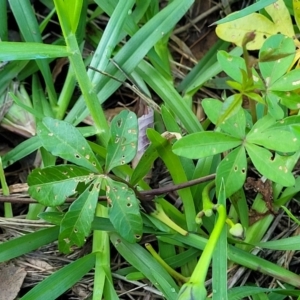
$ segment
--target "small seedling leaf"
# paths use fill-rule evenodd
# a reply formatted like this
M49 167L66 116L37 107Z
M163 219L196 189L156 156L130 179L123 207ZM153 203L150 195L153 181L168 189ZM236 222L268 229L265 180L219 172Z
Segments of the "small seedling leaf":
M293 39L288 37L281 34L277 34L267 39L263 45L259 53L259 67L262 75L266 81L269 87L270 86L283 75L285 74L291 65L295 56L295 47Z
M232 151L222 160L217 169L216 179L216 183L217 191L219 191L223 180L225 185L226 197L228 198L240 189L243 185L246 179L247 163L246 155L244 147L238 147Z
M29 190L28 191L31 197L35 199L40 203L47 206L57 206L62 204L65 202L66 198L76 193L76 187L80 182L87 183L94 179L94 174L83 168L77 166L69 165L61 165L57 166L48 167L43 169L35 169L28 177Z
M109 211L109 216L110 220L117 231L125 240L131 243L134 243L140 240L143 230L142 224L143 224L140 212L139 203L133 191L127 185L120 182L117 182L107 178L106 187L106 194L108 203Z
M107 149L106 166L106 172L117 166L123 165L131 161L135 157L137 149L138 131L138 123L136 115L132 112L124 110L114 118L111 123L111 137L109 141Z
M248 154L252 162L258 171L267 178L275 182L284 186L291 186L295 184L295 179L293 175L289 169L287 165L288 157L281 156L277 154L273 154L268 150L253 144L247 143L245 145Z
M235 147L239 146L242 142L242 140L223 133L215 132L197 132L184 137L174 143L173 148L173 152L178 155L193 159L197 159L206 157L214 155L228 150Z
M94 172L101 172L102 169L100 165L86 140L78 130L74 126L67 122L54 119L49 117L45 117L42 121L37 124L37 133L41 140L43 146L47 151L51 152L54 156L58 156L69 161L73 163L84 167Z
M62 220L60 229L59 240L59 250L64 253L70 253L72 245L82 246L91 229L91 224L94 218L95 209L98 201L98 196L102 179L100 178L87 188L72 204Z

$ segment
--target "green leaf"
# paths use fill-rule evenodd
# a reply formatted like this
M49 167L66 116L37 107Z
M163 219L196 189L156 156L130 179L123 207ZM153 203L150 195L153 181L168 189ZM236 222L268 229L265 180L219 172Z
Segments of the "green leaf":
M270 114L266 115L260 119L253 125L251 129L247 135L247 137L252 136L250 135L254 134L258 132L261 132L267 129L276 123L276 121Z
M258 171L269 179L275 182L284 186L291 186L295 184L295 179L292 173L288 169L287 164L288 157L284 157L277 154L274 155L268 150L250 143L246 143L245 146L248 153L250 157L252 162Z
M172 83L165 78L153 67L146 61L142 61L138 66L136 70L137 72L145 81L156 93L164 102L167 108L177 117L184 127L189 133L195 132L203 130L201 124L197 119L195 115L192 111L186 100L177 92Z
M124 110L114 117L111 123L110 134L110 139L107 148L106 167L106 171L109 172L113 168L117 166L123 165L129 162L133 159L136 154L137 149L138 131L138 123L136 115L134 113L127 110Z
M282 239L258 243L256 246L267 249L279 250L286 251L293 251L300 250L300 236L291 236L293 237L284 238Z
M138 244L131 244L123 240L119 235L115 234L111 234L111 240L114 246L121 255L134 267L147 277L163 294L167 299L177 299L177 294L179 289L173 279L161 265L142 247Z
M70 23L72 32L75 33L78 25L81 13L82 6L83 4L83 0L68 0L67 2L66 0L67 11L69 12L70 16ZM68 9L71 7L73 7L73 9Z
M223 40L232 42L239 46L242 46L245 35L250 32L255 32L256 36L254 40L247 44L247 49L252 50L260 49L262 46L266 38L275 35L279 32L292 38L295 34L294 32L290 14L283 0L277 0L275 4L265 7L265 9L269 15L272 19L272 21L264 15L257 13L253 13L246 16L233 21L218 25L216 29L217 35ZM234 18L234 14L230 15Z
M213 299L227 299L227 289L228 291L227 284L227 229L225 225L223 227L213 252L212 261L212 270L213 274L212 281ZM226 206L226 193L227 195L226 187L223 180L221 178L221 182L218 189L217 188L218 194L217 198L219 203L217 204Z
M173 153L171 144L169 140L162 136L156 131L154 129L148 128L147 131L147 135L152 144L155 148L159 155L159 156L163 161L171 175L173 182L177 184L188 181L187 176L184 167L179 157ZM186 224L188 230L193 231L197 229L197 225L195 221L196 213L194 201L190 188L178 189L178 193L182 200L185 213L190 218L186 218Z
M70 54L65 46L52 45L39 43L21 42L0 42L0 61L23 60L31 60L51 58L64 57L69 56ZM22 51L19 51L21 47Z
M268 128L264 129L263 127L259 127L252 131L247 135L246 139L247 143L257 144L269 149L277 151L286 152L292 152L297 151L300 147L300 141L294 133L281 129L277 127L273 128Z
M285 75L281 77L270 86L269 85L269 90L274 91L287 91L287 92L299 89L300 85L300 69L295 69L293 70L292 70Z
M17 161L23 158L37 150L41 147L41 143L40 139L36 136L34 136L22 142L15 147L10 151L3 156L2 159L3 168L5 168Z
M119 234L127 241L131 243L135 243L141 238L143 231L143 226L142 218L140 213L139 202L136 197L134 192L125 184L106 178L106 194L109 207L109 217L113 225Z
M293 92L292 91L282 92L274 92L273 90L273 94L276 94L280 100L281 104L286 107L293 110L297 110L300 108L300 104L299 93L298 95L297 91Z
M48 228L36 231L37 232L30 233L17 238L12 239L6 242L1 243L0 262L4 262L30 252L37 249L42 246L53 242L57 239L59 230L58 226L55 226Z
M228 22L234 21L240 18L242 18L250 14L260 10L265 7L275 2L277 0L265 0L261 1L258 1L255 3L246 7L243 9L233 14L231 14L222 19L218 21L213 23L212 25L218 24L222 24Z
M223 122L229 118L234 115L240 110L242 103L242 94L238 94L240 93L229 96L231 97L226 98L226 99L223 104L221 115L219 117L216 125L218 126Z
M220 128L225 132L235 137L242 138L244 138L245 134L246 122L246 118L244 110L240 108L237 113L236 113L221 123L219 125L219 129ZM216 124L222 111L223 103L220 101L215 99L209 98L205 98L207 99L203 99L201 103L205 113L212 123Z
M234 194L236 192L242 187L244 183L246 178L247 166L247 162L246 155L244 147L238 147L232 151L222 160L217 169L216 179L216 183L217 191L219 191L221 186L222 180L224 181L225 189L227 198Z
M91 228L91 224L94 218L95 210L98 201L98 197L101 184L102 178L99 178L94 181L91 186L87 187L85 191L72 203L67 212L62 220L60 229L59 240L59 250L64 253L70 253L72 245L76 245L79 247L83 245L85 241L85 238L89 235Z
M52 154L60 157L74 163L74 164L82 166L94 172L102 172L102 169L100 165L86 140L78 130L74 126L67 122L54 119L49 117L45 117L42 121L37 124L37 132L42 142L43 147Z
M231 54L225 51L218 51L217 56L218 61L221 66L223 71L229 76L237 82L242 84L243 80L241 70L246 70L245 60L242 58L238 56L231 55Z
M279 104L280 99L276 93L269 91L266 95L266 101L268 109L268 113L276 120L281 119L284 117L284 113L283 110Z
M150 144L142 156L136 167L133 171L132 175L130 179L130 183L131 185L135 185L142 179L146 176L151 169L155 160L158 158L158 154L155 147L154 146Z
M295 296L299 296L299 293L300 294L298 290L282 289L270 289L253 286L241 286L233 288L232 288L228 290L228 299L231 300L239 300L244 299L251 296L259 294L263 292L269 293L269 292L291 296L293 295ZM275 297L273 298L268 298L271 299L275 299ZM286 298L287 297L283 298L286 299Z
M242 142L242 140L223 133L215 132L201 132L197 133L194 133L184 137L174 143L173 148L173 152L178 155L194 159L197 159L221 153L235 147L239 146Z
M259 55L259 68L263 77L266 81L267 86L270 86L283 75L285 74L291 65L295 56L295 45L293 39L289 37L285 36L281 34L277 34L267 39L260 50ZM274 57L273 61L271 59ZM272 61L265 61L270 60Z
M28 181L29 189L28 191L32 198L36 199L40 203L47 206L57 206L62 204L65 202L66 198L76 193L76 188L80 181L86 183L94 179L94 175L87 170L83 168L71 165L60 165L56 166L49 167L42 169L36 169L32 171L28 177Z
M128 74L132 73L137 66L154 45L162 38L162 33L168 33L181 18L194 2L193 0L174 0L137 31L135 35L128 41L116 55L114 59L123 70ZM121 84L106 76L102 76L98 82L93 82L94 86L98 85L102 89L98 94L98 99L105 101ZM84 100L81 98L68 114L67 119L71 122L79 122L85 118L89 113L84 104ZM125 80L125 76L116 67L113 63L110 63L105 71L110 74L121 80ZM197 120L194 115L189 112L190 117L193 116L193 122L197 128L201 128L200 123L196 124Z
M94 267L95 263L95 253L90 253L78 259L64 267L55 272L33 288L24 296L21 298L22 300L45 299L56 299L76 283L88 272Z

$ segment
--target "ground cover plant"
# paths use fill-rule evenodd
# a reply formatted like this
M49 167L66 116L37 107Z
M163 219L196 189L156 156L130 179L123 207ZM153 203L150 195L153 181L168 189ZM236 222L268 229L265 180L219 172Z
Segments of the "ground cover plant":
M298 1L258 1L245 7L237 1L238 12L229 14L232 6L216 5L229 15L214 23L219 40L193 67L183 72L177 67L175 55L169 48L178 24L196 4L192 0L154 1L113 0L107 1L41 1L44 13L43 20L39 20L30 1L0 1L1 118L1 126L27 137L1 156L0 174L4 217L1 221L4 238L0 245L0 262L9 269L9 263L46 247L55 247L56 255L73 259L19 294L22 299L56 299L71 291L77 298L104 299L128 299L150 297L154 299L285 299L290 296L300 300L300 280L297 258L299 247L297 211L298 207L300 138L299 93L300 81L298 27L300 21ZM10 168L30 157L35 157L34 167L24 181L28 184L23 193L15 195L8 180ZM107 117L109 109L104 108L124 86L140 98L136 104L116 108L112 118ZM168 185L156 187L157 182L149 180L158 164L162 164L165 174L170 177ZM128 290L136 286L145 291L138 296L118 291L116 280L128 283ZM90 288L82 295L73 287L86 276L91 277ZM197 110L203 111L201 120L192 110L194 100L206 89L211 96L202 97ZM19 34L19 42L9 37L9 21L12 17ZM267 253L294 256L289 263L274 259ZM14 203L27 203L21 218L16 215ZM15 299L19 290L7 292L6 299ZM53 22L58 33L49 35L47 29ZM10 222L17 222L18 234L12 238L16 228ZM117 268L113 268L114 260L118 260Z

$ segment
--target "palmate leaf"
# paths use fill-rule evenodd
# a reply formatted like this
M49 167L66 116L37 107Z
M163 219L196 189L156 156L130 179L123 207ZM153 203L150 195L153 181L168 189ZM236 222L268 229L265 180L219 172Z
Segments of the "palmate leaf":
M300 149L300 140L291 132L283 130L277 129L268 129L261 132L253 133L246 138L247 142L259 145L272 150L283 152L292 152L296 151Z
M284 112L282 108L279 104L279 102L281 99L277 94L269 90L265 97L268 109L268 113L274 118L277 120L282 119L284 116ZM282 91L281 93L283 93Z
M269 87L269 90L276 91L288 91L286 92L297 90L295 89L299 89L300 85L300 79L299 81L300 75L300 71L299 69L295 69L289 72L285 75L281 77L276 81Z
M232 151L222 160L217 169L216 179L216 183L217 191L219 191L221 186L222 180L223 180L225 188L227 198L239 190L243 185L246 179L247 163L246 155L244 147L238 147Z
M125 184L106 178L106 194L108 202L109 208L109 218L118 233L127 241L131 243L135 243L141 238L143 230L142 225L143 227L142 218L140 212L139 203L133 191Z
M240 106L240 109L233 115L218 125L225 133L226 133L239 138L244 138L245 134L246 122L246 118L244 110ZM216 124L222 111L223 103L218 100L210 98L205 98L207 99L203 99L201 103L206 114L212 123Z
M252 162L258 171L263 175L269 179L275 182L284 186L291 186L295 184L295 179L293 175L287 166L287 161L290 157L286 157L275 154L275 156L268 150L253 144L246 142L245 145L248 154Z
M57 206L63 204L66 198L76 193L76 187L81 181L86 183L94 179L94 174L90 172L86 169L76 166L70 165L60 165L56 166L49 167L42 169L36 169L28 176L29 192L30 196L35 199L40 203L47 206Z
M136 115L132 112L124 110L112 119L111 126L111 136L108 145L107 149L106 166L106 171L109 172L113 168L117 166L123 165L129 162L133 159L136 154L137 149L138 129L138 123Z
M247 135L246 140L248 143L257 144L263 146L268 149L284 152L292 152L297 151L300 147L300 137L293 131L291 126L294 125L290 122L293 120L295 121L298 119L291 119L291 117L276 122L275 118L270 115L266 115L258 121L255 124ZM297 122L294 123L297 124Z
M239 146L242 142L242 140L223 133L217 132L197 132L184 137L174 143L173 148L173 152L178 155L183 156L188 158L197 159L214 155L228 150L235 147Z
M54 156L58 156L69 161L73 163L84 167L94 172L102 172L102 169L98 161L86 140L79 131L79 130L69 123L48 117L44 117L42 121L37 124L37 133L41 140L43 146L47 151L51 152Z
M288 37L280 34L269 37L265 42L260 50L259 55L259 67L262 75L266 81L267 86L271 86L273 82L274 82L287 72L293 61L295 54L295 45L293 39ZM277 58L277 59L272 60L272 57ZM265 60L264 63L260 61ZM268 59L271 61L266 61Z
M82 246L91 229L91 224L94 218L95 209L98 201L98 196L101 184L102 178L98 178L93 182L91 186L87 187L85 191L72 203L67 212L62 220L60 229L59 240L59 250L64 253L70 253L72 245Z
M223 51L218 51L217 56L218 61L224 71L228 75L235 81L241 84L243 80L242 76L241 71L242 70L246 71L246 67L245 60L242 58L238 56L231 55L231 54L227 52L222 50Z

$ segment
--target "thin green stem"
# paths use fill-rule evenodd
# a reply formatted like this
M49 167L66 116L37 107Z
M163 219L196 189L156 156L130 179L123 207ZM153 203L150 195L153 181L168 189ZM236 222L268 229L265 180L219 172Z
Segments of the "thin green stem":
M66 43L72 53L69 57L71 65L75 73L84 98L87 106L92 117L94 121L95 126L97 130L97 136L100 143L105 146L107 145L109 137L109 127L103 110L100 104L96 94L93 89L92 85L88 77L86 70L76 38L76 35L72 33L65 37Z
M207 271L209 267L213 252L224 225L226 220L226 210L224 206L222 205L218 205L217 208L218 216L217 221L211 234L196 267L190 279L190 282L197 282L200 284L204 284L207 272Z
M188 278L182 275L176 271L166 263L154 249L151 244L147 243L145 245L146 248L155 259L166 269L169 274L179 282L187 282L188 280Z
M76 80L74 72L71 65L69 68L64 84L64 85L59 97L58 102L58 108L56 114L56 118L60 120L64 118L65 114L70 103L71 98L73 94L74 90L76 86Z
M0 37L1 41L7 41L8 39L8 34L7 17L7 0L0 0Z
M93 300L99 299L103 299L103 294L106 278L106 276L110 275L110 256L109 237L107 232L103 231L95 230L93 234L93 246L92 251L96 253L95 272L94 281ZM98 204L96 210L96 217L107 217L108 211L107 213L107 208L100 204Z
M4 196L8 196L10 194L9 189L7 185L3 168L1 156L0 158L0 180L2 188L2 192ZM8 202L4 203L4 216L7 218L12 218L13 216L12 206L11 203L6 203Z

